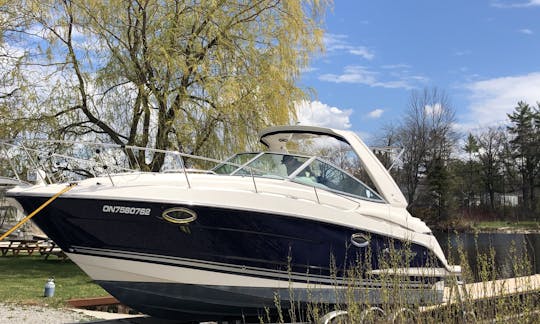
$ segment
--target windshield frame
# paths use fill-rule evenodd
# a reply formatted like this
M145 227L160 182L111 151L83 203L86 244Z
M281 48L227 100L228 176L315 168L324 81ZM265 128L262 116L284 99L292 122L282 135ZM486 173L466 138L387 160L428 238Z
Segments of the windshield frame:
M216 173L220 175L241 176L248 175L252 177L270 178L287 180L299 184L329 191L334 193L377 203L388 203L379 193L362 181L347 171L339 167L333 163L327 160L317 156L310 156L298 154L293 154L282 152L268 152L245 152L236 154L224 161L221 165L233 165L238 167L230 173ZM318 181L309 181L301 180L299 176L303 171L315 162L321 163L327 165L351 179L368 191L374 198L364 196L330 187ZM285 156L289 156L293 158L307 159L287 176L273 172L265 174L265 170L249 166L265 155L282 156L278 161L282 161ZM241 165L229 162L227 162L242 154L255 154L255 156ZM242 171L247 172L242 174Z

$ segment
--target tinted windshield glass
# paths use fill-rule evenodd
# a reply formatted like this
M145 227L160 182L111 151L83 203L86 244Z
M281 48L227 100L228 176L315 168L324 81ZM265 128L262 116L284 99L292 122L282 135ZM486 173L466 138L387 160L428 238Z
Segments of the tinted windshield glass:
M235 174L248 174L253 173L253 175L270 177L274 176L281 177L287 177L290 175L304 163L309 159L305 157L282 154L266 153L250 163L245 167L237 172Z
M310 164L294 178L295 181L323 188L334 190L372 200L383 201L383 199L374 191L354 177L328 163L317 159Z
M223 163L215 167L212 171L219 174L229 174L240 167L242 165L246 163L250 160L254 158L258 153L241 153L233 156L227 160Z
M286 154L272 153L264 153L254 160L240 169L237 165L242 165L257 156L257 153L242 153L234 156L227 161L236 165L223 164L215 168L214 172L221 174L248 175L267 177L289 178L293 175L292 180L299 183L340 192L367 199L377 201L384 201L377 193L362 182L344 171L333 165L318 158L314 160L306 166L302 167L309 158L302 156Z

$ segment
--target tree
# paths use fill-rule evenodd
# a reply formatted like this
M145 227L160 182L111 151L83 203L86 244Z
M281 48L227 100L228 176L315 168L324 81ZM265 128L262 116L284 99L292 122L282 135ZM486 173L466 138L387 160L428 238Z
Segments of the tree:
M429 183L443 183L445 179L432 179L437 176L446 177L446 165L456 139L456 135L452 128L455 118L448 96L442 91L434 89L425 89L421 92L415 91L411 93L407 111L400 129L400 146L404 148L402 174L401 181L404 185L410 208L418 202L419 194L418 190L421 179L427 176L432 178L427 182L429 190L434 190L434 195L440 197L446 196L447 192L440 192L447 189L443 186L435 185L429 189ZM437 207L443 215L444 206L437 203ZM450 201L437 198L438 202L444 203Z
M13 122L18 115L22 94L26 81L21 73L20 65L26 54L19 48L9 45L17 40L16 32L24 29L27 25L25 21L6 9L10 1L4 0L0 0L0 117L0 139L14 137L22 130L21 123Z
M62 136L81 138L90 135L122 145L150 146L159 149L174 149L193 154L213 153L218 156L234 148L244 148L260 128L272 124L289 122L294 114L293 102L305 95L294 83L299 73L307 65L310 53L322 47L322 33L318 25L326 2L315 0L307 2L278 0L238 1L233 0L180 2L171 0L115 1L55 1L11 1L10 7L33 21L32 30L42 39L34 42L36 52L43 48L41 59L48 55L47 62L39 61L50 73L47 91L40 97L39 104L46 109L39 112L39 117L50 117L58 123L57 128ZM163 155L155 154L145 165L147 169L158 170L163 162ZM130 160L146 161L142 151L138 157L130 154Z
M477 139L480 150L478 156L480 163L480 168L481 180L488 195L489 199L489 206L492 212L495 210L495 199L496 185L498 181L502 176L503 167L502 160L503 160L502 155L504 151L504 141L505 137L503 131L497 128L490 128L485 132L477 136Z
M540 113L540 104L538 109L530 107L527 103L520 101L512 114L508 114L511 124L508 128L513 137L510 141L513 157L517 160L522 182L523 206L525 211L533 214L536 208L535 185L535 181L540 171L540 142L538 141L540 129L537 126L537 120Z
M463 149L468 155L467 167L468 171L468 177L464 177L466 189L467 203L467 207L470 213L471 202L475 199L475 191L474 189L475 185L474 181L473 174L475 174L475 167L476 165L473 160L473 154L478 153L479 149L479 145L477 139L469 132L464 148Z

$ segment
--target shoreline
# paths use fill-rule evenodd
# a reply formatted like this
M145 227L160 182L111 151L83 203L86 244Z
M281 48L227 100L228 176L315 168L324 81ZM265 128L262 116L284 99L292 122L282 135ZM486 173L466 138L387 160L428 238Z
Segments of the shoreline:
M499 234L540 234L540 229L534 228L535 229L519 228L505 227L502 227L498 228L474 228L465 232L472 233L488 233Z
M486 234L540 234L540 228L517 228L509 227L487 228L440 228L436 226L432 227L435 232L455 232L461 234L461 233L466 234L475 234L477 233Z

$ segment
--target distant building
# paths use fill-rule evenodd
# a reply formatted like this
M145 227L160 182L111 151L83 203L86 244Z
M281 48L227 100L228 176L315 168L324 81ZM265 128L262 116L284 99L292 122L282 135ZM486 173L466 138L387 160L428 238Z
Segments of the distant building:
M497 205L504 206L513 207L518 206L519 202L519 195L514 193L496 193L495 196L495 201Z
M515 207L519 205L520 195L516 193L499 193L495 192L494 195L494 202L495 206ZM488 194L484 194L481 198L479 197L475 198L475 202L478 204L470 204L472 205L479 206L481 203L485 205L490 205L490 198Z

